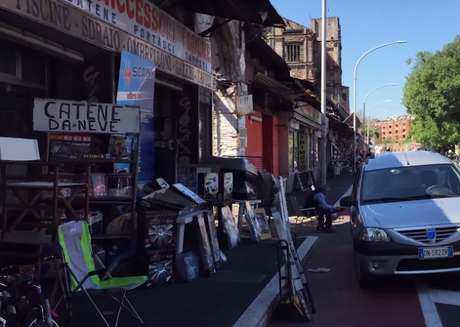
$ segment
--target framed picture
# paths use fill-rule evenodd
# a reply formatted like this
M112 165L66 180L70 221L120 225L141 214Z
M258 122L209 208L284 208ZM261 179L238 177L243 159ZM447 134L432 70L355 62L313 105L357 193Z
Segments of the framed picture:
M261 235L261 239L264 240L271 239L272 237L271 231L268 222L264 208L258 208L253 210L254 214L259 226Z

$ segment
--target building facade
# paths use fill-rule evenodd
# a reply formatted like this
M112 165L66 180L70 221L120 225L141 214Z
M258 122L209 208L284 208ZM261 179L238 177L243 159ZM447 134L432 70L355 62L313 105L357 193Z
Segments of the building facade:
M393 116L383 120L376 121L373 125L379 136L375 141L376 145L382 146L393 151L403 151L410 150L410 142L409 138L410 130L415 116L409 115L403 115L401 116Z
M288 128L286 133L289 140L289 146L281 150L288 154L289 162L285 169L280 169L285 172L294 172L312 170L318 177L320 165L319 160L319 146L321 135L321 112L319 93L321 86L321 19L311 19L311 29L288 19L283 18L286 24L286 29L274 28L265 29L266 41L275 52L285 60L291 70L290 74L297 85L306 90L312 96L311 101L296 101L293 115L287 124ZM347 135L348 126L338 127L349 116L349 88L342 85L342 50L340 22L338 17L330 17L327 23L328 42L327 47L327 108L329 121L334 120L328 127L327 160L330 162L339 146L340 137L337 135ZM284 132L279 132L281 137Z
M205 140L212 128L210 120L203 122L200 117L211 114L213 83L210 42L194 32L194 14L178 6L166 12L164 8L152 1L139 0L134 8L129 1L97 1L97 4L84 0L78 2L50 0L44 5L31 8L28 2L7 1L0 3L0 41L2 46L0 72L0 113L3 117L2 122L9 122L2 130L2 136L38 138L43 158L47 158L46 143L43 139L43 133L34 133L32 123L33 99L37 97L64 100L80 100L103 103L116 103L121 56L124 50L156 64L154 100L148 110L142 112L142 140L151 140L149 147L142 147L141 161L151 163L148 168L148 180L160 175L172 183L175 178L175 169L169 169L181 162L195 163L212 150ZM139 77L132 66L127 65L123 77L127 81ZM178 156L171 149L163 147L170 140L177 141ZM175 124L181 125L176 134Z

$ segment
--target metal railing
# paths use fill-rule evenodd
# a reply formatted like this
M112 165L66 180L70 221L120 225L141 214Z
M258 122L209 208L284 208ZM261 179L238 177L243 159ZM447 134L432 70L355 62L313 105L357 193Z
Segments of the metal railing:
M271 174L273 173L272 170L272 166L271 161L268 157L258 156L227 156L225 157L232 158L241 158L245 159L250 163L252 164L260 171L264 170Z

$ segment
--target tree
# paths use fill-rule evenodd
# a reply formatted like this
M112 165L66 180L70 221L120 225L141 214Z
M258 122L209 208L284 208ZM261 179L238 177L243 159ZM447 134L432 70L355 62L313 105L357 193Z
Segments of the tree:
M374 138L378 139L380 136L380 132L378 130L371 128L368 129L366 126L365 131L366 129L366 135L368 135L368 137L373 138Z
M407 62L413 64L410 75L406 77L406 83L404 87L403 102L407 109L408 113L416 116L411 129L410 137L415 141L430 147L441 147L447 145L460 143L460 35L454 41L435 53L423 52L418 53L414 59Z

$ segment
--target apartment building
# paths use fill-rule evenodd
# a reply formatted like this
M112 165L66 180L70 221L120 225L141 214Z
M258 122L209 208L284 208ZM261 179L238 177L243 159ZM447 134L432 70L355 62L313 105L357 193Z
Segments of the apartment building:
M267 42L275 51L279 55L287 62L291 70L291 77L309 81L313 84L316 91L320 91L321 75L321 23L322 19L311 19L311 28L306 27L291 20L283 18L286 24L286 28L284 29L274 27L265 29ZM327 26L327 71L326 75L327 81L327 95L337 104L349 109L349 88L342 85L342 56L341 29L339 17L328 17Z
M375 123L375 127L379 132L379 137L376 141L376 144L382 144L394 151L401 151L406 150L408 142L408 136L415 116L409 115L403 115L401 116L393 116Z

